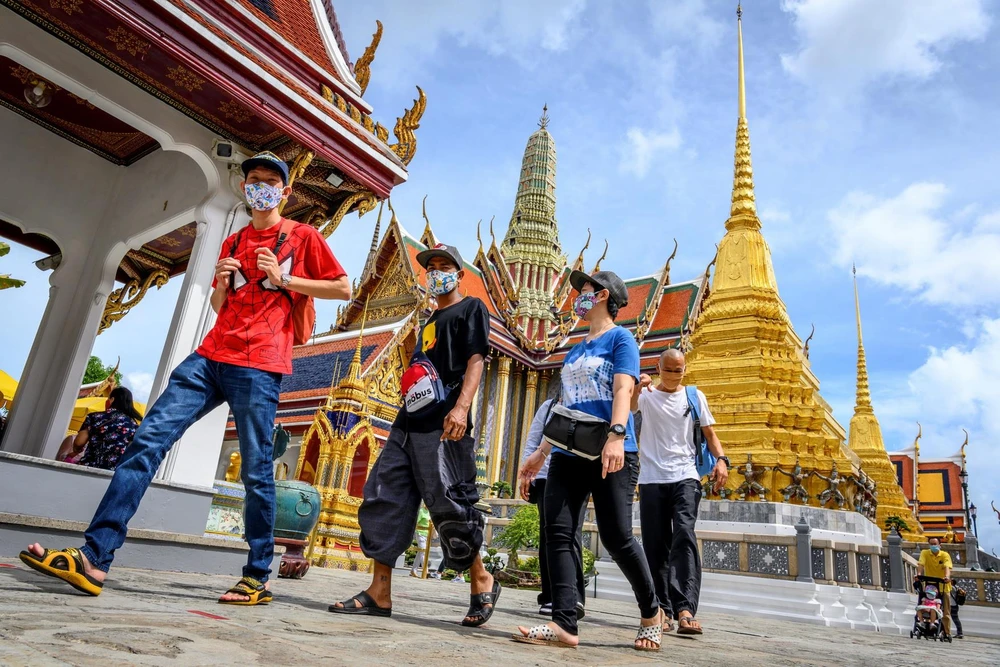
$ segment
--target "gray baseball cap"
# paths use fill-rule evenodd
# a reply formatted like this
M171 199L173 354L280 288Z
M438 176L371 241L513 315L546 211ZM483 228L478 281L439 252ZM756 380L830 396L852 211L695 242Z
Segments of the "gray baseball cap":
M456 247L440 243L432 247L417 254L416 259L421 266L426 269L430 260L435 257L442 257L452 262L460 270L464 270L464 263L461 255Z
M611 298L621 308L628 304L628 288L616 273L609 271L598 271L591 276L581 271L573 271L570 277L570 283L578 292L582 292L583 285L589 283L595 287L596 291L604 289L608 290Z

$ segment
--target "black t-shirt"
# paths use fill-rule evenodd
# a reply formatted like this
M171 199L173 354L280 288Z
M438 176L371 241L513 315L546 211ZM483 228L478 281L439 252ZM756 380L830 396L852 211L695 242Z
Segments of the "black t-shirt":
M456 405L469 361L474 355L488 356L490 327L488 311L482 301L474 297L465 297L456 304L435 311L421 329L417 344L437 370L444 385L451 390L447 398L438 409L418 418L408 416L401 407L393 426L412 432L430 432L442 429L445 417ZM468 433L472 433L473 423L471 413L468 420Z

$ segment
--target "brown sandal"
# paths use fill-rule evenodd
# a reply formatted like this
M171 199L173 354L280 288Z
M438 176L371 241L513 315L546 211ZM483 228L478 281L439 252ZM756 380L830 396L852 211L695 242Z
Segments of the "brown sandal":
M678 621L679 626L676 634L683 635L699 635L703 634L703 629L693 616L688 617L680 617Z

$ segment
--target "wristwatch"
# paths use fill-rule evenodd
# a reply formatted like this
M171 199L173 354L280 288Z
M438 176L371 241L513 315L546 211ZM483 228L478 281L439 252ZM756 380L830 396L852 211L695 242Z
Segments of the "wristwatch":
M726 465L727 471L731 468L731 465L730 461L727 456L720 456L722 457L717 457L717 461L724 461Z
M621 424L615 424L610 427L610 432L617 436L626 436L626 426Z
M292 279L291 275L287 273L282 273L280 281L280 286L282 289L286 289L290 283Z

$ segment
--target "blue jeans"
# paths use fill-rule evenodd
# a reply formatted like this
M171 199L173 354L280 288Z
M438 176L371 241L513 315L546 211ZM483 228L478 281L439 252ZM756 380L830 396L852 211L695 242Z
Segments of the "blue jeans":
M93 566L105 572L109 570L115 552L125 541L128 523L134 515L144 494L168 451L192 424L224 403L228 403L235 419L242 460L241 476L246 489L244 514L245 536L251 550L242 574L263 582L267 580L274 553L273 529L275 513L275 489L272 462L272 435L280 391L281 374L212 361L192 353L173 372L163 393L150 408L120 460L107 490L85 535L86 543L81 550Z

